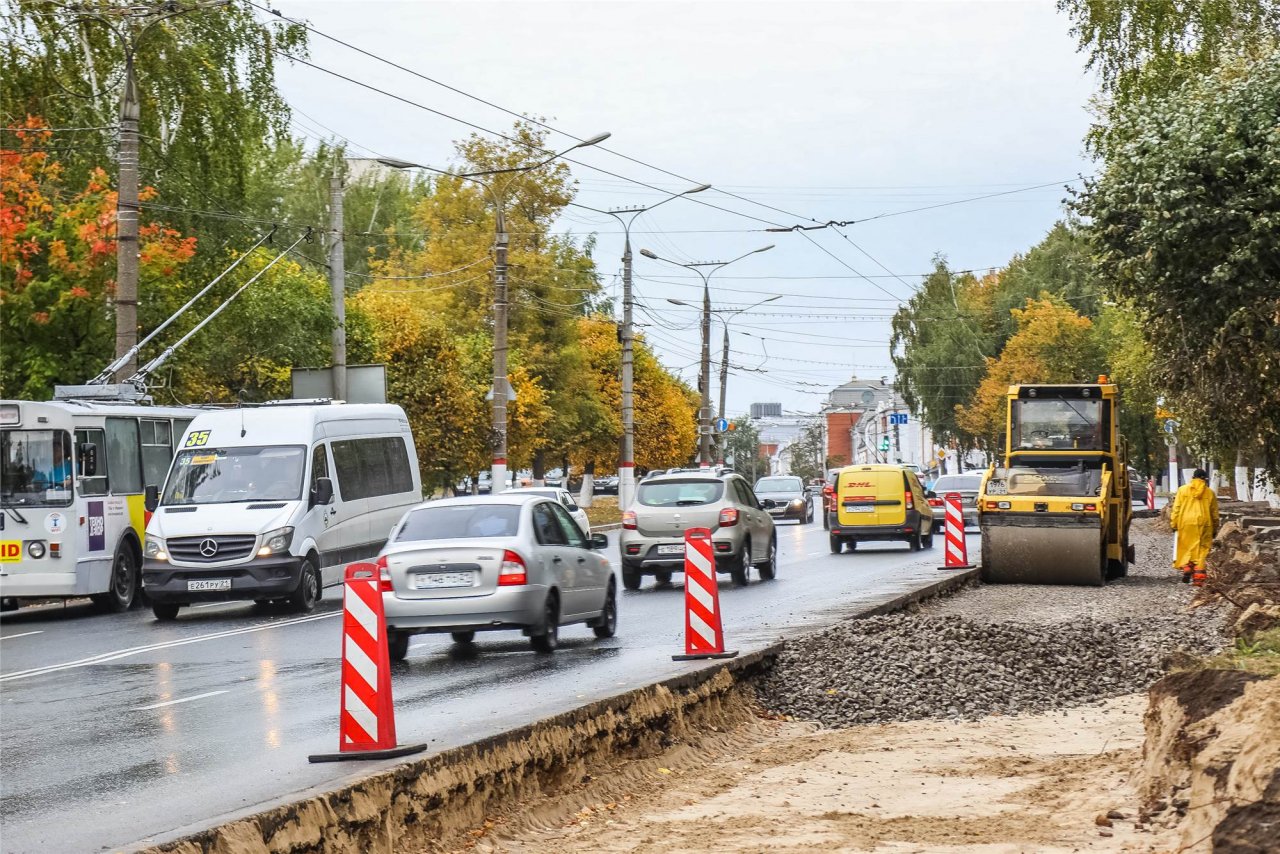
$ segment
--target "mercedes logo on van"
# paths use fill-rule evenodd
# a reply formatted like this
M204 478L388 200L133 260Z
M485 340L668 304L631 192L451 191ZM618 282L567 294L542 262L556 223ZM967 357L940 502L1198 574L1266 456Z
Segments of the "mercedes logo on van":
M200 554L206 558L212 558L218 553L218 544L213 538L208 538L201 541L199 548Z

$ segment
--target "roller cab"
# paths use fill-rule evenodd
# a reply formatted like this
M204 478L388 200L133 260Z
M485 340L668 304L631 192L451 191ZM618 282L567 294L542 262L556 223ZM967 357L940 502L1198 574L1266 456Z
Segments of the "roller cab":
M982 579L987 582L1016 583L1102 585L1110 577L1123 575L1132 557L1127 545L1130 511L1124 442L1116 431L1118 390L1110 383L1086 385L1011 386L1007 395L1006 454L984 476L978 500L982 547Z

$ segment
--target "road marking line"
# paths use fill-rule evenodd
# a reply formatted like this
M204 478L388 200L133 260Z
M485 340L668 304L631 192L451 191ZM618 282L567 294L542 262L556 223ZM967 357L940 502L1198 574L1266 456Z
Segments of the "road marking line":
M139 711L150 710L189 702L227 693L227 690L218 690L184 698L156 703L135 708L133 711Z
M326 613L209 634L104 653L75 661L26 670L0 676L0 682L21 679L91 665L100 664L135 655L210 640L235 636L341 616L342 610Z
M807 553L805 556L809 557L821 555L825 553L820 551L818 552Z
M16 638L40 634L43 633L43 630L35 630L37 631L32 631L21 633L0 637L0 641L4 640L8 640Z

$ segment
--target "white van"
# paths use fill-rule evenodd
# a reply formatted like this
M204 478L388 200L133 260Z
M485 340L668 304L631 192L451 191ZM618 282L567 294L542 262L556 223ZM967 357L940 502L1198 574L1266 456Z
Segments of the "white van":
M162 493L148 494L148 509L155 509L146 529L142 574L143 586L158 620L173 620L181 607L195 602L251 599L261 603L286 599L297 612L311 611L325 587L341 584L344 565L376 556L405 510L423 500L417 458L407 417L398 405L280 403L203 413L184 432Z

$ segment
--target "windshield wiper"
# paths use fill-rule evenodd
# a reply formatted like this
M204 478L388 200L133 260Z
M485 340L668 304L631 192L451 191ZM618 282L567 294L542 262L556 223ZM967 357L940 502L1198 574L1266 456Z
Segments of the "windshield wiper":
M1061 395L1056 398L1065 404L1087 424L1091 426L1099 426L1089 416L1074 407L1071 402Z

